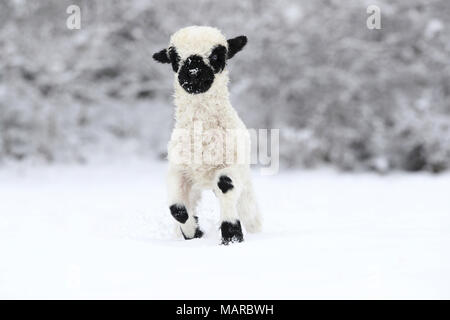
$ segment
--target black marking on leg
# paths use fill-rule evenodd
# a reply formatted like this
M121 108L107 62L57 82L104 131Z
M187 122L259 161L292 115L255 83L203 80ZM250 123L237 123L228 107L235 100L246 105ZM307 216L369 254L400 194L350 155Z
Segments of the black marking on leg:
M235 223L224 221L221 226L222 240L222 244L227 245L230 243L237 242L241 242L244 240L240 221L238 219Z
M220 176L218 184L219 189L225 194L228 191L234 188L231 178L228 177L228 176L222 175L224 176Z
M184 205L179 205L175 204L170 206L170 210L173 217L179 222L184 224L187 220L188 218L188 214L186 209Z

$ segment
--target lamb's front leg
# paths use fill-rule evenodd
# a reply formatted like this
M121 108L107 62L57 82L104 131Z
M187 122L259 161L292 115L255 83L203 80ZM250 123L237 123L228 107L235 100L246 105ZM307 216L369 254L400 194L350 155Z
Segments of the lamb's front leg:
M228 245L229 243L236 242L242 242L244 239L241 224L238 215L237 204L242 188L242 184L239 178L239 174L234 170L230 169L226 169L218 173L216 186L214 190L220 202L221 220L221 224L222 244Z
M186 240L196 238L202 237L203 233L200 229L198 223L198 218L194 215L195 206L192 199L192 183L184 176L183 172L172 165L169 165L168 180L168 185L169 207L171 214L177 222L183 236Z

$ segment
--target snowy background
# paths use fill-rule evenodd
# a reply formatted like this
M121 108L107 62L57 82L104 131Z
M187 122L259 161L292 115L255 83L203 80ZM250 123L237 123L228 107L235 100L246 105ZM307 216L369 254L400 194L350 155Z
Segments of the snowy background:
M450 171L450 2L445 0L316 1L260 0L197 1L0 0L0 298L444 298L450 298ZM261 176L256 167L254 174L257 195L265 218L263 234L247 235L245 243L227 247L219 246L219 208L213 196L207 192L201 205L200 224L206 232L205 238L187 242L176 238L165 200L166 145L173 123L172 87L173 75L170 67L154 63L150 56L167 45L170 34L181 27L196 24L217 26L229 37L245 34L250 40L244 51L229 63L233 104L249 128L279 128L281 171L275 176ZM66 7L77 3L83 12L81 30L66 29ZM380 6L382 30L368 30L366 7L373 4Z
M284 167L316 167L328 164L346 170L368 170L387 171L393 169L441 172L450 166L450 2L445 0L349 1L325 0L313 1L265 0L243 1L181 1L171 0L149 1L2 0L0 6L0 161L31 159L42 162L88 162L96 157L135 154L148 158L163 157L172 123L173 105L171 99L173 75L169 67L155 63L150 56L168 44L169 36L184 25L203 24L217 26L229 37L245 34L250 41L242 53L230 65L232 102L250 128L281 128L281 158ZM82 14L81 30L68 30L66 8L71 3L79 4ZM366 8L372 4L380 6L382 30L368 30Z

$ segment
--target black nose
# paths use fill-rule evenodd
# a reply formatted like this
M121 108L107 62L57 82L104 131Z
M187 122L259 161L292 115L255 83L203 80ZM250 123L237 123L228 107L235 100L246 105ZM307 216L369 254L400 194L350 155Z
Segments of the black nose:
M196 55L192 55L185 60L179 71L178 76L178 80L181 87L189 93L193 94L197 94L205 92L210 88L214 80L214 73L211 67L205 63L201 57Z

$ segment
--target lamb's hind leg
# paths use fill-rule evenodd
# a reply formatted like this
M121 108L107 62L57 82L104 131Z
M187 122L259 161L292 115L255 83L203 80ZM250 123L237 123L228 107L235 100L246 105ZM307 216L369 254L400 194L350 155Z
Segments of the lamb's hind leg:
M232 242L243 242L243 233L237 210L237 204L242 188L242 184L239 178L239 174L228 167L227 169L221 170L217 176L214 191L218 198L220 203L221 217L221 224L222 244L226 245Z
M203 234L198 225L198 218L194 215L196 200L192 188L192 183L185 176L182 171L173 166L169 166L168 181L169 208L172 215L176 221L184 238L187 239L200 238Z
M262 228L262 217L259 210L255 197L252 184L250 179L244 186L241 194L238 201L237 207L239 216L245 228L248 232L253 233L260 232Z

